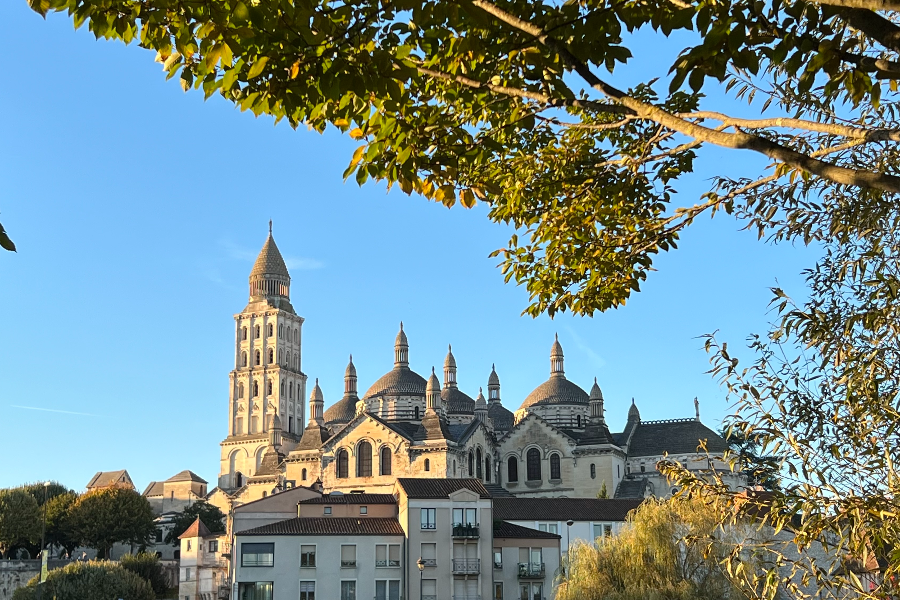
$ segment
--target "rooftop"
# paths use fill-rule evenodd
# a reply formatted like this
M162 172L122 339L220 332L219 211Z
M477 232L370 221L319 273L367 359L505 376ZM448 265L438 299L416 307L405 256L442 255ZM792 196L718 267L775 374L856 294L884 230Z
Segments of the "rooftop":
M502 498L494 498L493 507L495 519L504 520L529 521L533 520L564 521L570 520L577 521L625 521L626 515L641 504L644 498L636 499L551 498Z
M321 517L307 518L295 518L235 533L238 535L374 535L403 536L404 532L397 518L357 517Z
M301 500L300 504L396 504L397 500L392 494L379 494L375 493L353 494L347 494L333 493L324 495L320 497Z
M537 539L560 539L561 535L541 531L525 527L504 521L500 521L494 520L493 537L498 538Z
M462 489L467 489L479 494L480 498L487 499L492 497L490 493L479 479L469 478L449 478L445 479L425 478L398 478L397 483L403 488L409 499L446 499L451 494Z

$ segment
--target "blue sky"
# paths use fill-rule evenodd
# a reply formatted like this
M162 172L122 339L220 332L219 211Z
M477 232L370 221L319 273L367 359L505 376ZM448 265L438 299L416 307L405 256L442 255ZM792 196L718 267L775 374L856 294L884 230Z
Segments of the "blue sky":
M723 392L705 372L709 361L697 336L714 331L737 348L750 333L765 331L770 287L777 282L797 296L804 292L799 272L816 258L809 248L764 245L729 217L698 221L684 236L680 249L656 260L658 270L625 308L590 318L530 318L519 315L527 303L526 290L505 284L490 252L506 243L510 231L487 221L484 208L452 210L372 184L362 188L340 178L356 144L351 139L283 127L238 111L217 97L205 103L200 93L183 94L176 80L167 83L148 51L95 39L58 14L43 20L20 0L0 3L0 51L6 59L4 92L0 97L0 219L20 249L0 256L0 424L6 457L0 464L0 487L52 478L80 490L95 471L127 468L139 487L190 468L214 484L227 420L228 372L233 366L233 316L245 306L249 271L273 218L276 240L292 271L292 302L304 318L303 371L322 382L327 407L340 397L348 353L353 353L362 391L392 366L392 344L401 318L410 339L412 367L421 373L442 365L448 342L453 344L462 389L475 396L496 362L505 405L512 410L549 374L549 349L556 331L565 350L567 376L586 389L597 376L613 429L621 430L632 396L646 419L689 417L698 395L704 422L714 427L729 410ZM712 167L753 174L765 164L747 153L705 149L704 170L679 185L683 203L692 203L707 187ZM635 82L658 60L652 47L636 59Z

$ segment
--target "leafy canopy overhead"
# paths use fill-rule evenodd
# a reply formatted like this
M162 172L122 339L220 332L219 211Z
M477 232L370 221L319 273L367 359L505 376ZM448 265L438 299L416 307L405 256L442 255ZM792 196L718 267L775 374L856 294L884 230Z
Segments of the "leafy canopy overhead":
M896 146L900 133L895 120L900 28L881 12L898 8L891 0L618 0L417 2L404 0L28 0L37 12L67 11L77 27L86 24L97 37L133 42L155 51L168 76L209 96L220 94L243 109L321 131L332 125L361 142L344 174L361 184L374 178L445 204L486 202L490 219L516 227L508 247L498 250L506 278L528 287L531 315L569 310L582 315L622 305L646 278L655 254L675 247L681 231L699 215L723 210L739 215L763 235L806 241L837 235L855 235L864 216L891 206L900 187ZM769 174L751 172L737 180L720 178L696 206L675 204L675 180L692 169L703 144L755 152L771 159ZM647 27L664 36L678 30L695 32L696 44L671 58L659 57L659 77L673 76L668 89L653 80L626 90L613 85L632 54L628 32ZM745 120L702 107L699 92L707 80L757 104L776 107L772 117Z

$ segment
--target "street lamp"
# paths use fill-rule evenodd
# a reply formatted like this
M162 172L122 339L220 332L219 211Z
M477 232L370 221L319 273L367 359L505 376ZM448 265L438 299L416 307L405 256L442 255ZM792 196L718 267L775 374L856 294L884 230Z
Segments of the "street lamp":
M569 556L570 546L571 526L575 523L571 519L566 522L567 528L567 540L566 563L566 568L565 570L567 582L569 577L569 570L570 558Z
M41 587L45 580L45 576L44 565L46 565L45 547L46 509L48 489L51 484L50 480L44 483L44 492L42 508L42 521L41 544L40 554L41 558L41 569L38 586L37 587L37 600L41 600L42 591Z
M420 599L418 600L423 600L423 572L426 564L424 559L421 556L416 563L418 568L420 572Z

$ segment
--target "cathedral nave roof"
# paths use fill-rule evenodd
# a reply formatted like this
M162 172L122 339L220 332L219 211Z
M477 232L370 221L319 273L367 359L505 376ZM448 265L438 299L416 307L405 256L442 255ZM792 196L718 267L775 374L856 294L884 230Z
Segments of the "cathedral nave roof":
M444 387L441 391L441 398L447 414L453 414L474 415L475 400L460 390L456 387Z
M724 452L729 447L724 439L718 434L694 418L657 421L642 421L638 423L628 447L628 457L645 456L660 456L667 452L669 454L696 454L701 440L706 440L708 452Z

